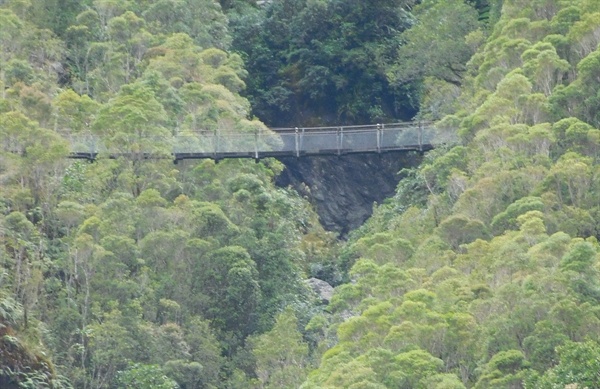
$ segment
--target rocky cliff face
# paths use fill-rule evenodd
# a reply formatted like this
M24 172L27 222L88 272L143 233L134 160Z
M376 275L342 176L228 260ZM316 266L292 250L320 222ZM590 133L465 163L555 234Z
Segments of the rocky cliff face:
M286 168L277 181L277 185L285 187L291 186L304 196L308 197L315 207L323 226L328 230L338 232L341 238L345 237L348 232L358 227L371 215L374 202L381 203L384 199L393 195L397 185L401 178L398 173L401 169L418 165L422 158L418 153L396 152L390 152L381 154L355 154L339 156L321 156L296 158L292 157L279 159L285 164Z

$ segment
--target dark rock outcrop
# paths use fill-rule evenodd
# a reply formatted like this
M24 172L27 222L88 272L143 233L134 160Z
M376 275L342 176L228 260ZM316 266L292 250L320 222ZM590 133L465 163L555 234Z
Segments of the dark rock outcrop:
M390 152L379 154L354 154L338 156L321 156L296 158L292 157L280 158L287 168L277 179L276 184L283 187L291 186L304 196L308 197L315 207L323 226L328 230L338 232L341 238L345 237L350 231L358 227L371 215L374 202L380 203L394 194L401 177L398 173L401 169L418 165L422 158L418 153L410 152Z

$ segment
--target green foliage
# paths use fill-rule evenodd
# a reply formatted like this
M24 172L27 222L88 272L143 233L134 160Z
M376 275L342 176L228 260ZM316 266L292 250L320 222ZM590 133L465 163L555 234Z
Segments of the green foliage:
M45 351L34 341L39 340L42 329L38 327L37 323L23 323L23 306L7 295L5 291L0 291L0 355L2 363L0 367L0 384L8 388L48 388L67 389L72 388L68 381L57 375L52 364L45 355Z
M162 125L162 121L166 114L162 105L158 102L150 89L142 85L125 85L118 95L100 110L98 117L94 124L95 132L100 135L108 138L106 143L110 150L116 148L118 152L136 155L135 159L141 158L141 153L166 154L168 151L166 143L169 133Z
M202 48L217 47L221 49L227 49L230 43L230 39L227 26L227 18L222 12L219 3L212 0L191 0L177 1L159 0L157 1L151 1L148 7L142 14L150 25L151 31L162 34L185 33L194 39L195 44ZM210 24L205 22L210 20Z
M461 389L466 388L462 382L455 375L451 374L436 374L432 376L425 378L421 380L425 388L429 388L440 389L444 388L451 389Z
M462 244L469 243L477 239L483 239L487 237L487 233L485 225L480 221L470 219L460 215L455 215L441 222L438 231L440 237L452 247L456 249Z
M349 123L382 121L392 117L409 117L413 111L408 105L410 97L410 88L396 88L390 85L385 74L386 64L396 53L396 35L410 25L409 9L415 2L411 0L380 0L369 4L352 0L319 1L285 0L267 3L263 12L244 9L244 14L231 14L235 49L245 54L247 68L253 76L248 81L248 93L255 113L272 126L293 125L300 123Z
M258 164L245 161L187 162L174 166L169 159L145 159L148 154L167 157L175 146L171 142L172 135L182 133L203 147L202 131L268 131L260 121L250 116L250 104L241 95L247 75L241 55L225 51L231 42L226 19L218 3L211 0L128 2L106 0L72 3L11 1L0 4L0 240L1 336L5 335L17 363L8 365L3 352L0 386L57 387L111 388L116 387L180 387L184 388L249 387L255 372L246 337L269 331L283 307L291 305L303 324L319 311L301 282L311 263L331 257L316 216L306 201L288 190L276 189L272 181L284 168L274 160ZM69 142L101 154L94 164L68 160ZM305 255L304 234L320 247L319 255ZM123 159L104 158L109 151L128 154ZM92 133L103 142L89 141Z
M247 388L251 387L356 388L474 388L597 386L598 346L593 340L600 329L597 224L600 213L598 86L598 1L425 1L283 0L258 6L252 1L220 1L228 15L213 0L89 1L9 1L0 4L0 387L110 388L115 387ZM382 121L387 118L411 118L419 108L419 118L437 120L440 131L459 131L464 144L427 153L421 167L407 171L394 199L377 208L375 217L338 252L304 199L289 190L275 188L272 181L284 167L277 161L172 162L145 159L146 152L167 157L173 147L214 147L204 142L203 133L269 131L250 111L272 124ZM70 141L84 143L90 131L102 138L108 147L128 153L128 158L100 158L93 164L66 160ZM313 302L302 281L307 274L323 275L339 284L328 308ZM170 144L173 134L186 134L190 144ZM247 84L250 102L241 96ZM240 55L227 51L232 43Z
M465 64L473 53L474 48L469 46L466 37L479 28L477 11L470 5L461 0L445 1L444 2L428 1L423 2L414 8L413 12L416 18L416 23L409 29L400 34L398 38L402 42L395 61L388 71L389 76L394 83L406 83L411 81L420 80L427 76L436 78L452 84L460 85L465 71Z
M449 150L436 150L400 184L393 206L380 207L376 216L349 241L350 252L357 260L349 273L351 282L338 287L330 306L338 323L330 327L337 329L339 342L324 354L319 369L309 376L307 387L384 385L388 387L563 388L568 387L595 387L595 342L590 342L598 328L597 231L593 222L598 203L597 158L596 80L590 76L596 68L595 2L569 2L505 0L501 15L488 36L469 36L466 42L479 43L462 76L460 93L436 78L426 81L421 116L448 115L437 124L442 128L458 125L464 144ZM407 261L394 262L392 242L406 238L415 250ZM388 361L413 353L407 360L414 363L408 371L418 372L423 365L426 378L393 369ZM436 30L424 24L421 32L424 37ZM443 362L444 370L436 368L435 357ZM419 30L417 25L403 36Z
M393 375L394 384L396 384L398 388L426 388L421 381L430 376L440 371L443 365L443 361L432 356L428 353L421 350L415 350L400 354L395 357L399 372Z
M412 256L414 249L409 241L401 238L394 239L390 233L377 233L372 236L359 239L351 248L354 252L355 250L360 257L371 259L381 264L389 262L393 262L402 263L407 261Z
M518 386L525 376L525 370L528 366L523 354L517 350L503 351L493 356L489 362L484 366L482 374L479 380L475 386L477 388L501 388Z
M582 343L569 342L564 345L557 348L557 352L559 356L559 363L553 368L548 370L539 378L534 376L530 383L526 387L537 388L560 388L572 386L575 387L593 387L599 385L598 369L600 361L598 358L599 353L598 344L594 341L580 342Z
M119 387L130 389L176 389L180 387L176 383L165 376L159 366L153 365L144 365L136 364L123 371L117 373L117 380Z
M537 211L544 212L544 204L540 198L534 197L525 197L516 201L512 204L508 206L506 210L496 215L491 222L492 229L498 233L508 230L517 228L517 218L529 211Z
M304 342L298 328L297 320L292 310L288 308L278 316L272 330L252 340L252 352L256 360L257 367L256 372L262 386L266 388L298 388L305 378L308 361L308 347Z
M200 269L196 269L197 281L207 290L209 316L215 323L217 328L228 331L233 331L247 335L253 331L256 319L253 313L261 297L260 286L256 279L258 275L256 265L244 248L237 246L220 248L210 255Z
M594 302L600 300L600 286L597 281L597 271L594 266L597 261L597 256L596 247L592 244L588 242L580 242L575 244L571 250L561 259L560 268L566 274L569 279L569 283L576 293L580 294L582 299L586 300L589 299Z

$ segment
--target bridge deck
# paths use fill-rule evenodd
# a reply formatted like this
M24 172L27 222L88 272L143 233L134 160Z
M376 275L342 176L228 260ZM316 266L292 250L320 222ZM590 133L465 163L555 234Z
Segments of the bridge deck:
M119 134L118 139L89 134L68 134L64 136L71 142L71 158L88 159L92 160L100 156L115 158L123 156L145 159L166 158L177 160L191 159L260 158L272 157L330 155L342 155L356 153L381 153L391 151L427 151L441 144L454 142L454 134L445 134L437 131L432 123L411 123L382 124L358 126L295 128L279 128L249 133L216 131L210 132L185 132L172 136L143 136L132 134Z
M379 150L358 150L350 149L328 150L303 151L298 154L292 153L288 151L262 151L257 154L254 152L221 152L217 153L207 152L195 152L163 154L158 154L142 153L142 159L173 159L177 161L189 159L211 159L215 160L228 159L260 159L272 157L276 158L281 157L288 157L292 156L297 157L320 156L339 156L351 154L366 154L383 153L395 151L409 151L424 152L434 149L436 145L428 144L389 148L383 148ZM103 153L71 152L68 158L93 160L104 154ZM129 153L112 153L107 157L112 158L126 157L132 155Z

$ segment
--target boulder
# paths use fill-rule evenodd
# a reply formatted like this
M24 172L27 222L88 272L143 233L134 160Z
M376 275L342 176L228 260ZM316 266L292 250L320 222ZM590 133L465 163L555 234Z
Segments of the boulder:
M324 304L328 304L332 297L334 289L330 284L325 281L318 279L313 277L305 281L313 291L319 296L321 300Z

